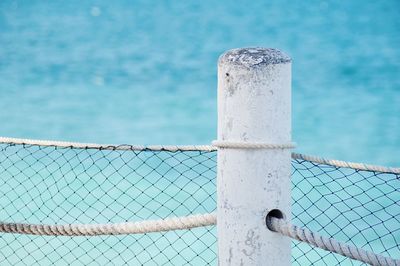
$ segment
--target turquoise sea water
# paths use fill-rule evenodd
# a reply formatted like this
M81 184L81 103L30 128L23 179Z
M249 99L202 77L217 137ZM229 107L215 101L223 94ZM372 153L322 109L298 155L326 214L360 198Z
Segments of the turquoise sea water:
M342 2L324 1L295 2L291 1L180 1L115 1L91 1L83 3L74 1L0 1L0 135L16 137L106 143L153 144L209 144L216 136L216 63L219 55L230 48L252 46L276 47L286 52L293 58L293 140L298 143L298 152L339 159L394 166L399 166L400 130L400 22L400 5L398 1L373 2L357 1ZM92 222L97 213L85 216L78 210L67 212L70 202L81 202L84 210L89 209L87 193L95 187L90 174L85 173L77 179L74 172L58 170L59 165L50 164L50 169L35 164L43 173L43 187L29 178L30 171L1 187L5 200L14 195L21 211L12 217L18 220L46 219L48 223L59 222L56 218L63 217L63 222ZM87 243L82 239L65 243L58 239L40 249L28 237L20 242L14 241L13 245L3 247L3 255L12 256L15 250L28 253L33 250L39 261L70 261L72 253L60 252L63 248L82 244L94 253L82 257L82 263L91 262L97 253L118 259L117 243L111 237L104 242ZM157 249L146 248L152 237L158 241L168 241L157 236L146 237L134 244L143 249L140 254L124 253L127 257L142 256L144 260L166 260ZM46 159L59 158L65 167L87 167L96 174L97 169L90 168L91 160L78 161L71 166L55 151ZM19 161L21 168L16 167L5 175L5 180L12 179L24 165L24 161ZM75 187L69 188L66 184L75 185L80 197L69 197ZM1 206L8 214L17 208L13 205ZM210 211L214 205L211 197L206 209L198 212ZM121 249L132 244L129 236ZM57 194L59 185L68 192ZM109 211L114 211L114 204L104 206ZM16 161L21 159L17 153L12 153ZM30 154L30 160L37 160L36 154ZM17 186L22 181L27 182L28 186ZM115 219L129 218L130 213ZM205 257L216 255L209 250ZM103 178L112 184L116 180ZM27 247L21 248L19 243L25 243ZM46 211L55 216L48 218ZM179 236L172 234L170 240ZM100 161L99 166L108 164ZM167 193L160 196L172 197ZM46 201L46 208L40 206Z
M0 1L0 10L0 135L31 138L113 143L156 144L197 144L208 143L216 137L216 64L218 56L226 50L234 47L261 46L280 48L293 57L293 138L298 144L297 151L340 159L398 166L400 142L400 19L400 5L397 0L387 1L308 1L304 2L282 1L117 1L113 2L103 1Z

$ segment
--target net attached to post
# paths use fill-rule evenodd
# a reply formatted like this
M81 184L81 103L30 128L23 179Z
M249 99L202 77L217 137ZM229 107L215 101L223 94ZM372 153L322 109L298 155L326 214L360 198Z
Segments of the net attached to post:
M293 170L292 179L292 223L309 229L320 234L384 256L400 259L400 173L391 173L389 169L385 172L362 170L346 167L342 167L304 160L298 155L298 159L292 159ZM293 241L292 258L293 265L365 265L357 261L316 248L304 243Z
M210 213L216 210L216 149L212 146L144 147L140 146L83 144L59 142L46 142L10 139L0 139L0 222L7 223L45 224L55 225L76 224L112 224L128 222L138 222ZM400 174L394 169L385 168L383 172L367 166L348 165L344 167L336 161L324 161L314 157L293 154L292 195L292 223L307 228L320 234L391 258L400 259ZM139 234L88 236L54 236L7 233L0 233L0 265L65 264L101 265L107 264L128 265L187 265L217 265L216 235L215 226L205 226L191 229ZM292 258L293 265L362 265L362 263L337 254L319 249L302 242L293 241Z
M216 152L184 149L153 149L123 145L119 146L107 145L103 146L45 145L16 144L12 142L0 144L0 221L14 223L41 224L104 224L152 220L215 212L216 204L215 198ZM216 265L216 248L215 225L193 229L130 235L78 236L41 236L0 233L0 265L62 265L66 264L85 265Z

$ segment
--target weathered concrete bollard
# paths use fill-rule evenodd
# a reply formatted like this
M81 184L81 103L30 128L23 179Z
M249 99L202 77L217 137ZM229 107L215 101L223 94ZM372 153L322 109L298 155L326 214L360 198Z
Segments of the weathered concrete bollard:
M282 213L286 219L290 219L291 187L290 177L291 171L291 149L279 148L272 149L264 148L244 148L225 147L218 150L217 211L218 257L219 265L290 265L291 253L291 244L289 239L279 234L269 231L265 222L267 214L271 211L278 216ZM224 143L233 142L250 146L255 143L274 144L287 144L291 142L291 59L283 53L275 49L258 48L232 49L219 57L218 72L218 143Z

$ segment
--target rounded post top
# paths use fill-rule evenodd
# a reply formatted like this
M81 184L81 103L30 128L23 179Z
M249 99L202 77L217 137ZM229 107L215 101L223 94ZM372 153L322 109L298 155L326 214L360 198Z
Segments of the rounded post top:
M255 48L241 48L233 49L229 50L220 56L219 60L219 64L232 64L240 66L244 66L248 68L251 68L263 65L280 64L290 63L291 59L288 55L277 49L271 48L253 47Z

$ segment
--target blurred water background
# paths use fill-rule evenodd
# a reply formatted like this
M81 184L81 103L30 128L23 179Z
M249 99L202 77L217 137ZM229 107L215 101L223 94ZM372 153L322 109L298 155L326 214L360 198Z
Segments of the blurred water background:
M398 157L400 145L400 19L400 5L398 1L278 1L114 1L2 1L0 7L0 135L29 138L52 139L108 143L161 144L207 144L216 137L216 63L219 55L229 48L252 46L275 47L287 52L293 59L293 138L298 144L297 151L340 159L396 166L400 164Z
M293 140L298 143L297 152L347 160L394 166L399 166L400 133L400 4L397 0L379 1L242 1L75 1L14 1L2 0L0 6L0 135L26 138L105 143L152 144L209 144L216 136L216 67L218 56L226 50L237 47L258 46L279 48L293 57ZM16 247L8 247L4 254L12 255ZM21 201L30 201L29 197L20 196Z

